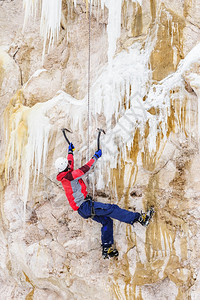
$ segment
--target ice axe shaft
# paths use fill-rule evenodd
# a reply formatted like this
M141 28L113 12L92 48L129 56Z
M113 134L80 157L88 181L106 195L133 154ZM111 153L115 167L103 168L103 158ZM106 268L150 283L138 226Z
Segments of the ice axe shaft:
M100 150L100 136L102 132L105 134L105 131L103 129L97 128L98 133L97 142L97 149Z
M70 142L66 135L65 131L70 132L68 133L73 133L71 131L66 128L63 128L61 129L64 136L68 144L70 144Z

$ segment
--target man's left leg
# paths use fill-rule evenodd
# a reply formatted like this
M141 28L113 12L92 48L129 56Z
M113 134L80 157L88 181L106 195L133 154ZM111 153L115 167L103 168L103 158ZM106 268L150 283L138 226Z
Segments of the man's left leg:
M102 224L101 233L101 237L102 245L112 245L114 243L113 232L113 220L111 218L104 216L99 216L95 215L93 218L93 220L97 222Z
M102 254L104 258L110 258L108 257L118 256L118 251L112 247L113 242L114 244L113 233L113 220L110 218L105 216L101 216L95 215L92 219L97 222L102 224L101 232L102 248ZM91 218L92 210L92 201L85 201L78 210L78 212L83 218L88 219L90 216Z
M95 215L93 218L93 220L97 222L102 224L101 232L102 250L102 254L104 258L114 257L118 256L119 253L118 253L117 249L113 248L112 245L114 243L113 232L113 221L111 218L104 216L99 216Z

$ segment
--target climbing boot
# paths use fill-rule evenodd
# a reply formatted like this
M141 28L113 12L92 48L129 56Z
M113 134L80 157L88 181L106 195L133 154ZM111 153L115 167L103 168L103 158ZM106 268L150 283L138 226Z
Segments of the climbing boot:
M154 213L154 209L152 208L151 208L146 212L148 213L142 213L141 211L141 214L138 220L138 221L141 225L146 227L146 225L147 227Z
M102 251L102 255L104 259L105 259L109 258L108 259L112 257L117 257L119 254L118 250L113 248L110 244L110 246L105 245L107 246L103 246Z

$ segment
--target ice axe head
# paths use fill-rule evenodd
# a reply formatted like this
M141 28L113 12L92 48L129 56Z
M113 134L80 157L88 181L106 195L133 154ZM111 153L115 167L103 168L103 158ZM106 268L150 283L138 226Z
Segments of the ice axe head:
M104 133L105 135L105 131L103 129L97 128L98 133L97 142L97 148L99 151L100 147L100 137L101 133Z
M65 131L70 132L68 133L73 133L71 131L66 128L63 128L61 129L66 140L69 145L70 143L70 142L66 135Z
M68 131L66 132L72 133L72 131L70 131L70 130L66 128L63 128L60 130L64 131Z

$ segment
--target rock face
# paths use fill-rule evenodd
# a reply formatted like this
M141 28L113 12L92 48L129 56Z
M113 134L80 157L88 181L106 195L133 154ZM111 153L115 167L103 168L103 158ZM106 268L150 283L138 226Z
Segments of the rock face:
M200 193L199 146L200 118L199 113L200 85L199 4L191 1L112 1L100 1L105 4L104 10L95 2L92 7L91 22L91 84L89 137L90 141L89 155L87 147L88 123L87 83L88 61L88 32L87 1L63 2L61 24L58 39L42 59L43 39L40 35L40 16L36 15L35 20L30 20L23 32L24 13L21 0L11 1L0 1L0 116L1 120L0 143L1 150L0 173L0 197L1 203L0 234L0 298L20 300L67 299L104 299L197 300L200 296L200 235L199 231L200 219L199 199ZM96 127L107 130L101 141L103 156L98 162L94 172L89 175L88 190L99 201L118 204L122 208L139 211L154 207L156 214L147 229L137 223L133 226L114 220L115 245L119 251L118 260L102 260L100 225L90 219L85 220L70 208L61 185L56 181L55 158L67 154L67 146L61 131L64 126L74 131L68 136L75 146L75 167L79 168L96 149ZM116 27L122 31L115 32Z
M15 62L5 51L1 50L0 51L0 92L1 106L0 113L1 115L8 104L10 99L17 91L20 88L21 84L21 80L20 71L18 66Z

